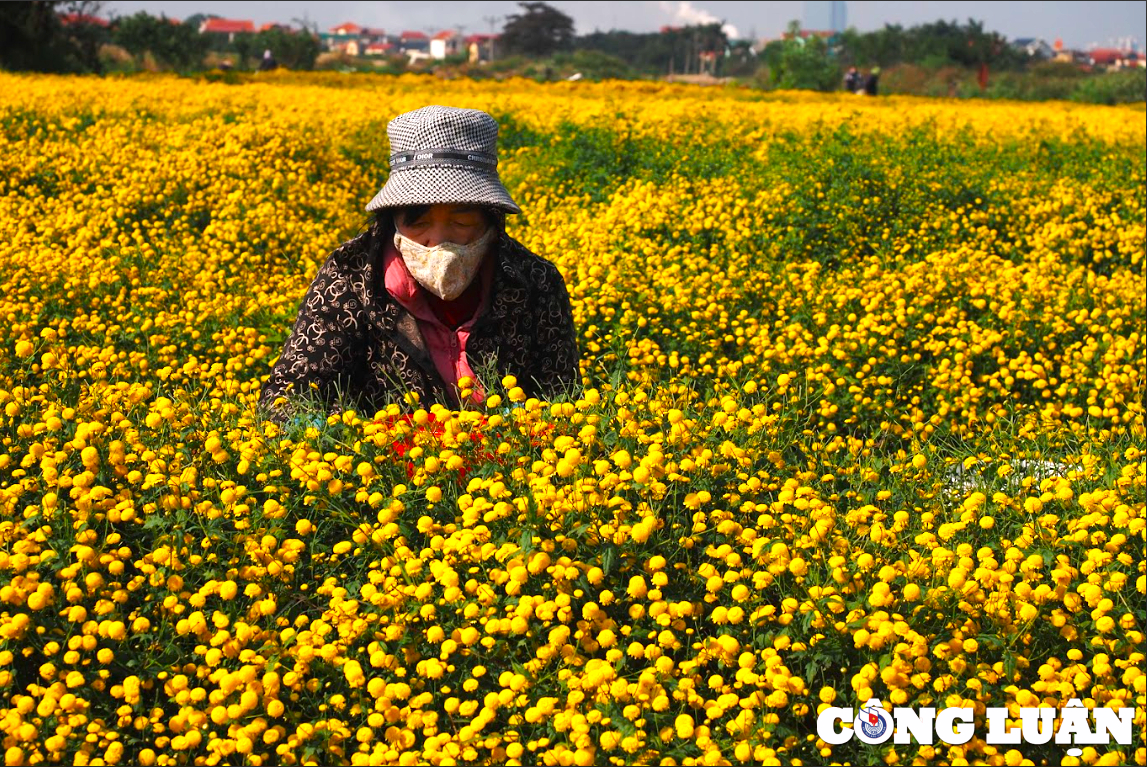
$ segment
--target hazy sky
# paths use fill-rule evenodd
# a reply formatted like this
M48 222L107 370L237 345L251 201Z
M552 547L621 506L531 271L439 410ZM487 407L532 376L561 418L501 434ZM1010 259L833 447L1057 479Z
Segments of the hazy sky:
M1126 2L1015 2L958 0L901 2L852 0L846 3L847 24L863 32L878 29L887 23L907 26L940 20L964 22L972 18L1009 38L1039 37L1051 42L1060 37L1068 47L1109 46L1121 39L1133 38L1141 49L1147 41L1147 4L1141 0ZM466 34L500 28L506 15L519 11L517 2L496 0L473 2L446 0L440 2L317 0L282 0L274 2L203 0L112 0L105 5L105 14L129 15L140 10L182 19L199 12L262 23L307 18L324 30L346 21L393 31L414 30L436 32L444 28L461 28ZM805 2L784 0L773 2L735 2L726 0L585 2L554 0L549 3L574 18L578 33L615 29L654 31L663 25L721 21L733 26L737 37L776 38L792 20L802 20Z

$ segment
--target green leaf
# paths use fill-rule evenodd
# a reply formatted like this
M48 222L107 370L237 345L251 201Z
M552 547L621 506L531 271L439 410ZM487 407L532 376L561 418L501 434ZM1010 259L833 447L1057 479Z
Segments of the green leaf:
M602 556L602 569L607 577L612 571L616 560L617 552L617 547L611 543L610 545L606 546Z

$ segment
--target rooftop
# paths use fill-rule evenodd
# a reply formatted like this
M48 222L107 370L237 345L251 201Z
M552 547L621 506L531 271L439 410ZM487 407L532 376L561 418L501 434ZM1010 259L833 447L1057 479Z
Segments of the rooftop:
M102 27L107 27L110 23L106 20L92 15L75 13L60 14L60 22L66 26L77 24L90 24ZM177 19L175 23L179 23Z
M237 33L248 32L252 33L256 32L254 22L250 20L236 20L217 18L211 18L205 20L199 30L205 33Z

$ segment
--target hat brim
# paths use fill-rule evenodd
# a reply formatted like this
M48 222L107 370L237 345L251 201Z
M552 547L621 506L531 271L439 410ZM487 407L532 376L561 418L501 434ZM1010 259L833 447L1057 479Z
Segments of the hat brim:
M429 166L401 170L391 174L380 191L366 206L366 211L421 205L448 204L470 204L494 207L509 213L519 214L521 210L495 174L476 172L465 167L442 166Z

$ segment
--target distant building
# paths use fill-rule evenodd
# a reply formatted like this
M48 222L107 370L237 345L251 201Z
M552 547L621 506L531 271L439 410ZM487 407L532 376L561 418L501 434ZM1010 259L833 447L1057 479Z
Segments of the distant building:
M1139 67L1144 67L1143 55L1133 50L1106 48L1096 48L1087 52L1089 63L1093 66L1109 69L1119 69Z
M405 30L399 36L399 45L402 51L406 53L413 51L421 52L429 54L429 47L430 41L428 35L420 31Z
M843 32L847 27L847 10L845 0L833 0L829 1L804 1L803 29L826 31L837 33Z
M1039 38L1018 38L1011 42L1012 47L1025 53L1033 59L1046 60L1052 59L1056 53L1055 49L1045 41Z
M796 36L805 41L811 37L820 37L831 43L832 38L836 37L838 33L830 30L821 30L803 29L798 32ZM793 38L792 34L786 31L782 35L782 39L787 40ZM769 41L762 41L762 46L767 43Z
M703 74L711 76L715 74L718 55L717 51L702 51L698 56L699 74Z
M75 13L60 14L59 19L62 25L66 26L81 25L93 25L105 28L109 26L109 21L92 15ZM178 20L174 20L179 24Z
M201 23L199 30L200 34L210 34L222 36L226 36L229 42L233 42L236 34L247 33L253 34L256 30L253 21L247 20L236 20L217 18L208 18Z
M359 56L363 47L357 38L337 37L332 37L326 41L327 49L332 52L336 52L343 53L349 56L355 57Z
M362 27L352 22L348 22L332 28L331 27L330 33L336 36L343 37L357 36L362 32Z
M477 63L492 60L497 37L496 35L486 34L473 34L466 37L463 42L469 55L469 59L470 63Z
M393 52L393 47L390 43L384 42L376 42L367 45L363 51L363 55L370 57L386 56Z
M1090 61L1088 55L1085 51L1074 50L1060 47L1056 51L1053 60L1057 62L1072 64L1079 66L1090 66Z
M342 53L352 56L359 56L361 51L365 47L361 39L357 34L349 34L345 31L339 35L332 31L319 33L318 37L321 45L326 51Z
M462 37L453 31L442 31L429 40L429 53L432 58L439 60L458 53L462 45Z

